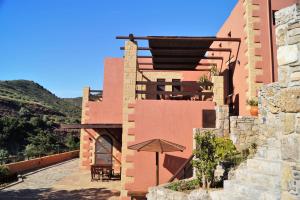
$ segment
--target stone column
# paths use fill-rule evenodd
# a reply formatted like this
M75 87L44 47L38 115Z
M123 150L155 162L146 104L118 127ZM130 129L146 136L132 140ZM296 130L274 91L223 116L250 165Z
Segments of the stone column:
M212 76L212 81L214 85L213 88L214 97L213 100L216 104L217 106L221 106L224 105L224 77L222 76Z
M86 146L88 146L89 141L88 137L89 139L88 135L84 129L81 129L80 138L80 155L79 153L80 159L80 168L83 169L87 169L87 165L88 167L90 162L89 157L89 149L86 149ZM86 121L86 113L87 107L86 109L86 104L89 100L90 88L88 87L84 87L83 91L82 102L82 110L81 119L81 123L85 123Z
M263 9L260 4L260 1L247 0L243 0L244 17L245 25L244 23L245 41L245 55L247 58L246 68L247 72L247 82L248 86L247 91L247 98L255 98L257 94L257 90L259 89L262 84L257 80L258 76L263 75L262 64L262 55L258 52L260 52L261 40L260 35L264 34L260 31L260 26L257 26L262 20L259 15L253 13L256 13Z
M121 194L121 198L126 198L127 194L126 185L134 182L134 177L130 176L127 176L127 170L133 168L133 162L129 162L127 158L128 156L132 156L135 152L127 148L129 142L133 142L135 140L135 136L131 134L128 134L128 130L134 127L134 122L129 122L128 115L132 113L133 109L129 105L135 103L136 95L136 89L137 67L137 44L132 41L126 41L125 48L124 69L123 92L123 107L122 142L122 165L121 188L122 186Z
M215 107L216 113L216 124L215 128L220 130L220 136L225 137L229 137L229 127L229 109L228 105L223 105L221 106L219 105Z
M276 12L276 36L278 49L277 54L279 69L279 85L281 89L274 102L274 108L278 107L277 111L281 126L281 133L279 136L281 148L282 169L281 172L281 199L300 199L300 121L300 5L294 5Z

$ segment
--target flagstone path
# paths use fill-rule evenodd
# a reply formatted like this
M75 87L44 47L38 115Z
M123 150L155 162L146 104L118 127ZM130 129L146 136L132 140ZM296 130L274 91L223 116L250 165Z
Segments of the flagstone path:
M79 170L78 164L79 160L75 159L68 161L40 170L36 171L28 175L24 180L24 182L18 184L0 191L0 200L14 200L33 199L31 200L40 199L56 199L60 200L67 199L98 199L102 200L111 199L118 199L120 187L120 181L100 182L90 182L90 172L88 171Z

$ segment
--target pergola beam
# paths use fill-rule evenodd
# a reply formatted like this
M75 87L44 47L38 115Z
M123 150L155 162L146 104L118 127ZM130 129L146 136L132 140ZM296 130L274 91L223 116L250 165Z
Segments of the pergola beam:
M170 55L168 56L156 56L156 58L163 58L170 59L174 58L179 59L192 58L196 58L194 57L201 59L208 59L221 60L224 58L222 57L212 56L208 56L200 57L202 56L197 57L197 55L184 55L176 56L178 55L174 56L176 55L172 56ZM153 58L153 56L137 56L137 58Z
M60 130L61 129L92 129L107 128L105 129L110 128L122 128L122 124L61 124Z
M239 38L233 38L227 37L229 38L217 37L193 37L175 36L138 36L134 36L131 34L128 36L116 36L116 39L121 39L138 40L149 40L153 39L158 40L187 40L204 41L228 41L235 42L239 42L242 40Z
M183 51L194 50L192 51L197 50L210 51L227 52L231 52L231 49L229 48L212 48L196 47L181 47L165 48L161 47L157 48L143 47L137 47L137 50L148 50L152 51L150 50L161 51L172 51L185 50ZM120 47L120 50L125 50L125 47Z
M139 70L144 71L154 71L158 72L165 71L171 71L169 70L174 71L174 70L179 71L209 71L212 69L196 69L198 68L194 69L175 69L177 68L173 69L175 68L170 69L172 68L168 69L169 68L164 69L160 69L146 68L139 68Z

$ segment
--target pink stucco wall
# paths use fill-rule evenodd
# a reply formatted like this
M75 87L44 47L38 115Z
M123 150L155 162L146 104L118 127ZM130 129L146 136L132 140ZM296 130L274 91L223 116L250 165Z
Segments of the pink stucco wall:
M130 132L135 135L135 141L132 143L137 143L156 138L163 139L185 146L186 150L183 152L165 153L160 155L160 183L164 183L167 182L185 160L192 154L193 142L193 128L198 127L202 127L203 118L202 113L203 110L214 110L214 103L209 101L181 101L159 100L137 100L134 108L134 113L128 117L129 119L135 122L135 127ZM127 175L133 175L135 180L133 184L126 185L128 190L146 190L147 187L155 185L155 153L151 152L135 152L133 158L134 168L127 171Z
M243 115L247 114L245 103L246 103L246 94L248 86L246 82L247 74L247 70L244 68L248 61L245 54L246 48L246 44L245 39L246 35L244 31L240 31L244 29L243 7L243 2L239 0L237 4L226 21L218 32L217 37L228 37L228 34L231 30L232 37L237 38L241 38L241 43L240 48L238 52L238 59L240 62L240 64L237 64L234 71L233 81L234 87L234 92L235 96L233 97L233 101L239 99L239 114ZM222 43L223 47L232 48L233 56L237 56L238 47L237 43L231 42L225 42L227 43ZM224 58L228 58L228 53L216 53L216 55L224 56ZM227 84L225 82L225 87Z
M87 119L86 123L105 123L118 124L122 124L122 114L123 80L123 58L105 58L104 72L103 95L103 101L90 101L86 103L87 109Z

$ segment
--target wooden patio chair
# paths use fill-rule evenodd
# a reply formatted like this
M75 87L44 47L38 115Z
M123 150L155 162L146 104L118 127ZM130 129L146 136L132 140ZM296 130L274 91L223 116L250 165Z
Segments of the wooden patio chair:
M93 166L92 164L91 169L91 181L97 181L101 179L102 172L102 168L101 168L98 166Z

